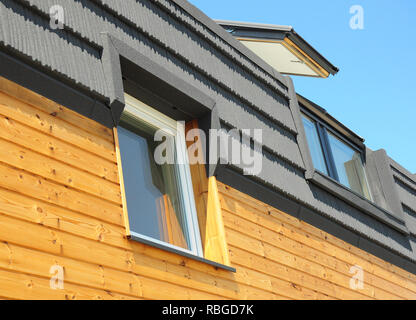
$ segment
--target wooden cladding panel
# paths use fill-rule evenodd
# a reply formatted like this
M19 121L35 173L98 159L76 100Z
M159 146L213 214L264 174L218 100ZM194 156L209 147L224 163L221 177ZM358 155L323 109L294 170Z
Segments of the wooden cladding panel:
M43 155L69 165L74 168L86 171L100 178L108 180L118 184L118 176L116 164L91 153L87 150L75 146L68 142L64 141L25 125L0 113L0 138L11 141L22 147L39 153Z
M219 182L220 197L223 210L227 238L231 252L231 263L289 281L300 288L312 289L338 299L416 299L416 283L413 275L344 242L324 232L220 183ZM356 265L360 266L364 271L364 289L352 290L349 284L351 277L350 268Z
M126 218L123 206L114 133L101 125L4 79L0 79L0 297L10 299L412 299L416 298L416 277L326 233L207 177L204 166L191 166L199 220L206 256L237 268L236 274L183 256L129 240L126 234ZM354 291L349 287L350 269L354 264L364 268L364 289ZM50 268L54 265L62 266L64 271L64 289L53 290L50 286Z
M4 78L0 77L0 91L6 93L10 96L17 98L21 101L26 103L42 111L58 117L63 120L84 130L112 143L114 139L112 130L96 122L81 116L77 113L54 102L21 86L18 86L14 83Z
M57 138L68 142L99 156L107 159L116 163L116 159L114 143L100 137L92 134L73 124L67 122L59 118L57 113L47 113L4 93L0 93L0 113L6 117L11 118L35 129L42 132L47 133Z

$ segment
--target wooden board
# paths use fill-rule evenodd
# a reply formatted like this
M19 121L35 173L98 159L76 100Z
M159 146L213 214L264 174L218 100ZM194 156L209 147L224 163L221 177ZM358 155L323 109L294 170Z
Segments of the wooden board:
M225 265L230 266L227 244L224 231L221 208L217 186L216 178L214 176L208 178L206 174L205 164L203 152L204 152L199 131L197 119L186 123L186 134L188 135L191 130L195 130L194 141L187 141L188 152L194 153L199 162L190 166L195 200L204 254L205 258L219 263ZM191 147L192 144L195 148Z
M416 299L416 276L373 256L297 219L216 181L214 177L208 179L203 165L191 165L194 193L206 258L235 267L237 272L233 273L207 264L128 239L128 215L125 202L121 196L124 190L117 152L116 132L8 81L0 78L0 228L0 297L4 299L285 299ZM53 290L50 286L50 267L55 264L64 267L64 290ZM349 287L350 267L360 265L364 271L364 288L356 291ZM187 130L197 127L197 121L187 123Z

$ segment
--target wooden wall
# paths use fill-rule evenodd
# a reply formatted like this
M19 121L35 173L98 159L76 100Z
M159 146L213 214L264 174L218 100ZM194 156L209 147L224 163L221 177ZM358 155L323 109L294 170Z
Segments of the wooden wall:
M0 77L0 298L16 299L288 299L383 299L416 298L416 277L367 253L222 184L217 184L231 265L237 269L236 273L216 269L209 265L126 239L113 131L8 81ZM357 264L364 269L364 289L356 291L349 288L350 267ZM50 268L54 265L62 266L64 271L64 289L50 289Z

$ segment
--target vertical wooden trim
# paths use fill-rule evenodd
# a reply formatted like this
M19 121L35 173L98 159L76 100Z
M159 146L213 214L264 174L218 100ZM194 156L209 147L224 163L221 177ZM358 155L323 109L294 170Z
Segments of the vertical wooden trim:
M204 253L204 258L225 265L230 266L230 262L227 245L221 207L219 197L216 178L212 177L208 178L206 174L205 164L199 163L190 165L190 168L197 212L202 244ZM198 129L198 124L197 120L192 120L186 124L186 133L192 129ZM197 150L203 151L200 138L194 141L187 141L188 149L191 144L197 143Z
M230 261L228 253L228 248L226 239L223 219L221 206L219 198L217 182L215 176L208 177L208 188L207 211L207 224L208 242L206 246L206 250L205 259L212 260L225 265L230 266Z
M120 184L122 202L123 216L124 223L126 232L126 236L130 239L131 235L129 223L129 219L127 205L125 189L124 178L123 174L121 156L119 144L118 132L116 127L113 128L113 129L115 145L117 161L118 172Z
M202 247L205 257L206 229L206 222L207 214L206 200L204 196L208 190L208 181L207 179L204 165L199 163L190 164L190 169L194 194L196 210L197 210L198 223L200 231ZM185 136L191 129L198 129L198 123L196 119L187 122L185 126ZM198 150L202 150L200 142L198 137L198 140L190 141L186 141L187 146L188 150L191 144L196 144Z

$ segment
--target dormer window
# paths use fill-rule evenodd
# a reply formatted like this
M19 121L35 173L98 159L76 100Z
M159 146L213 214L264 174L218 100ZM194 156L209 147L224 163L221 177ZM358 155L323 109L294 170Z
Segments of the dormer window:
M371 196L363 164L363 160L362 151L347 140L326 124L304 110L302 113L302 119L313 164L315 169L328 176L362 196L371 201Z

